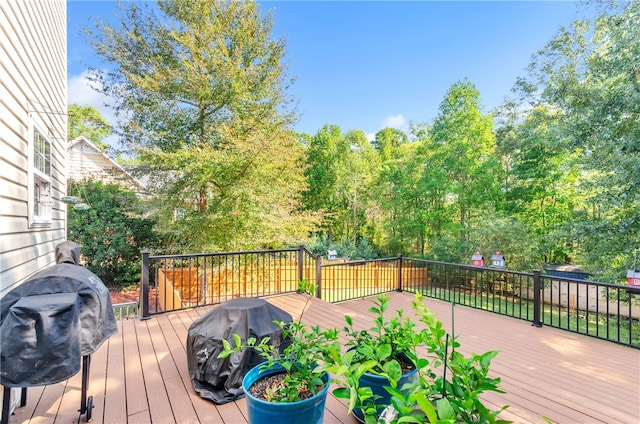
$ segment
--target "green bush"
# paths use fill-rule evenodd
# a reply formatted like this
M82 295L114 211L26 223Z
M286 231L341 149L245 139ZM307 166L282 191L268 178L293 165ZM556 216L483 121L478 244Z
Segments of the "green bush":
M67 239L82 245L82 255L87 259L87 268L97 275L107 287L120 289L140 282L140 271L141 250L155 247L158 241L154 228L155 220L144 217L144 204L134 193L115 184L106 184L92 179L81 182L69 182L68 195L80 198L91 207L85 211L68 204L68 226Z

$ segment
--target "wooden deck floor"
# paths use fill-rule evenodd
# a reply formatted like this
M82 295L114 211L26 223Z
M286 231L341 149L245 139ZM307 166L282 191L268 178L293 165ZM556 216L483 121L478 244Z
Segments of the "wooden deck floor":
M527 322L456 305L454 317L456 333L466 354L496 349L501 351L492 364L492 375L502 377L501 387L508 393L487 395L484 400L495 406L509 404L509 409L500 416L518 423L544 423L543 416L555 423L640 423L640 351L552 328L534 328ZM209 307L163 314L145 321L133 320L119 322L119 333L111 337L91 358L88 393L94 400L93 421L99 423L247 423L244 400L220 406L199 397L194 390L188 373L185 343L188 329L193 320L209 312ZM9 423L71 423L85 420L79 414L82 372L67 381L44 387L28 388L27 405L16 410ZM330 304L314 299L304 315L304 321L326 327L343 327L345 313L352 316L357 327L367 328L371 325L368 310L371 301L367 299L337 304ZM353 416L347 416L344 403L330 395L327 400L324 423L357 423ZM300 295L288 295L267 299L272 303L298 317L305 299ZM426 303L451 332L452 308L449 303L427 299ZM410 310L411 293L392 293L392 309Z

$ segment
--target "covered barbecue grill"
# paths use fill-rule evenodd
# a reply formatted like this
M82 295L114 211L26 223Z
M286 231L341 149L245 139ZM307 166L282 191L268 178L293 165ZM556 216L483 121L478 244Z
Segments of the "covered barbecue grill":
M69 241L56 245L56 265L40 271L2 298L0 309L0 383L5 387L3 400L2 423L8 422L10 387L23 387L22 405L24 405L26 387L53 384L67 379L79 372L82 358L82 398L79 412L86 415L87 421L91 420L92 398L86 396L91 354L95 352L106 339L117 332L117 326L108 290L99 278L87 269L79 266L80 246Z
M245 374L256 365L265 360L253 349L245 349L224 359L218 358L218 354L223 350L222 340L232 341L232 335L237 334L244 343L252 336L258 341L266 337L270 337L270 343L282 351L290 341L282 339L282 329L274 321L288 323L292 321L292 315L260 298L238 298L223 303L192 323L188 331L187 344L188 367L194 389L202 398L210 400L217 404L222 404L236 400L244 396L242 381Z

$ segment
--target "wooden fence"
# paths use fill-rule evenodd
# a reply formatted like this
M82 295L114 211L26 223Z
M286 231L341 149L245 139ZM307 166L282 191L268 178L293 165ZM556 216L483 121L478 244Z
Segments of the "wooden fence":
M272 267L266 272L249 267L220 268L213 270L192 267L164 268L157 269L158 303L163 311L216 303L239 297L262 297L294 290L297 286L299 269L296 264L282 266ZM398 267L377 263L371 263L356 265L348 263L321 267L322 298L332 302L367 296L396 289L398 280ZM427 268L402 267L402 278L405 284L424 284L427 280ZM302 271L304 279L316 281L316 266L303 266Z

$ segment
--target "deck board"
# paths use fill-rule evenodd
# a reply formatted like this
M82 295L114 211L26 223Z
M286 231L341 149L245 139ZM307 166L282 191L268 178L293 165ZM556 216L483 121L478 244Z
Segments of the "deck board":
M165 389L163 378L154 348L151 335L151 328L156 326L157 322L151 324L146 328L140 327L137 333L139 354L141 362L141 369L143 373L145 393L148 401L148 408L150 421L154 423L169 423L174 421L173 414L171 409L168 395Z
M160 361L161 364L167 372L164 380L172 409L174 414L175 422L199 422L198 415L195 410L191 398L198 395L191 390L187 390L181 373L187 372L186 367L186 354L184 347L181 343L179 335L175 331L173 324L175 313L169 313L157 317L158 319L163 338L166 343L166 350L162 350L164 354Z
M32 414L32 422L39 423L53 423L55 420L59 405L65 390L66 382L54 385L46 386L39 397Z
M136 349L131 348L125 349L124 353L125 369L125 382L127 394L127 415L137 416L136 422L150 421L148 399L146 388L151 386L145 384L141 362L142 358L141 344L144 343L144 337L145 329L136 326L135 321L129 320L122 321L122 330L123 334L132 334L136 339ZM145 420L145 414L148 419Z
M30 418L34 416L35 409L38 404L45 389L44 386L30 388L27 392L27 402L25 407L20 407L16 408L15 413L16 418L17 422L27 422Z
M89 377L87 391L88 394L93 394L94 408L92 414L94 421L102 422L104 421L105 401L105 389L107 377L107 364L109 348L107 344L106 346L99 348L95 353L91 355L90 364Z
M455 334L461 344L460 351L466 355L496 349L501 351L492 363L491 374L502 379L501 387L507 394L487 393L482 397L494 410L507 403L511 406L499 416L520 423L545 423L543 416L555 423L614 423L634 424L640 422L640 351L589 337L548 327L537 328L524 321L435 300L427 299L425 303L443 323L446 330ZM188 370L186 351L187 332L192 322L210 311L211 306L156 315L147 320L131 320L118 323L119 332L108 340L92 355L88 394L93 397L95 408L92 415L95 423L184 423L241 424L247 422L245 399L223 405L217 405L200 397L192 387ZM27 406L20 408L10 418L10 423L78 423L81 393L81 372L67 381L44 387L28 388ZM303 317L305 323L329 327L343 328L345 314L352 316L355 329L371 328L370 299L332 304L313 299ZM352 416L347 416L345 402L330 395L327 400L324 423L358 423ZM268 298L269 302L289 312L295 320L299 319L304 303L304 296L295 294ZM391 293L391 311L401 308L409 315L413 295L406 293Z
M125 384L124 341L127 340L127 348L133 348L133 344L138 344L133 335L125 331L127 327L120 322L118 327L119 332L109 338L107 342L103 343L100 349L108 348L108 358L107 362L105 392L104 396L105 400L103 419L105 423L109 423L126 422L128 415L126 386ZM89 396L93 396L93 393L88 393Z

